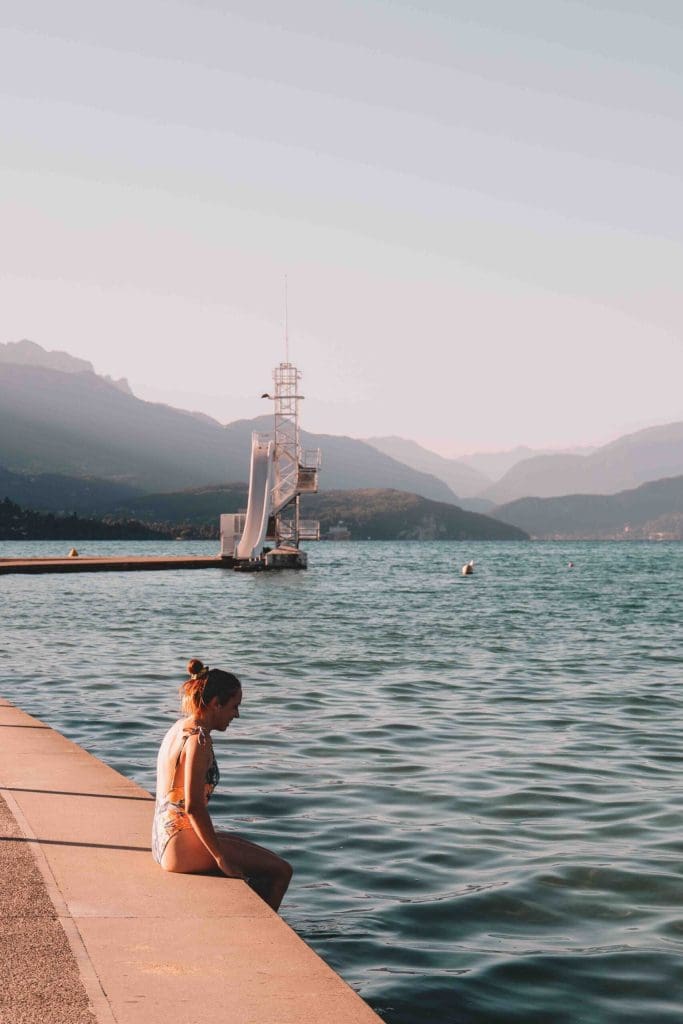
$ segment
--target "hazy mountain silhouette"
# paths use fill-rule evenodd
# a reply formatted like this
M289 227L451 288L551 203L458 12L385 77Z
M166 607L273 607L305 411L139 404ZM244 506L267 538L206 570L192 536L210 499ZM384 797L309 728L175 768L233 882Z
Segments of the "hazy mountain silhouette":
M27 339L23 339L17 342L0 343L0 363L10 363L24 365L42 366L46 368L69 373L89 372L94 373L94 367L90 362L71 355L65 352L56 350L48 351L41 346Z
M492 514L502 521L518 526L535 538L604 539L636 539L666 533L676 538L683 538L683 475L646 483L637 488L623 491L612 495L576 494L550 498L525 498L497 507Z
M207 416L137 399L124 381L113 381L96 374L90 363L63 352L47 352L31 341L0 344L0 464L13 472L104 479L144 491L176 491L223 481L242 482L248 480L251 431L273 429L269 405L268 415L223 425ZM683 422L636 431L585 455L566 452L538 456L518 462L497 482L472 495L478 474L459 460L445 459L406 439L378 438L369 443L341 436L303 434L304 445L324 451L324 470L320 478L321 489L391 488L435 500L484 508L488 500L498 505L526 496L552 497L570 494L610 494L654 480L683 474Z
M330 490L366 488L390 488L420 495L433 500L457 503L457 497L445 483L434 475L418 471L391 457L380 452L368 443L341 435L313 434L302 429L301 438L303 447L307 449L321 448L323 455L323 471L320 475L320 490ZM251 431L268 431L272 429L272 413L252 420L240 420L230 423L224 428L233 445L241 452L250 452Z
M473 453L460 457L457 461L482 473L492 481L497 481L514 466L522 461L542 455L569 454L587 455L596 450L592 447L577 447L559 451L552 449L533 449L526 446L518 446L513 449L504 451Z
M432 474L445 482L459 499L474 497L491 484L491 478L458 460L445 458L410 440L394 436L368 438L367 442L379 451L394 458L416 470Z
M571 494L612 494L653 480L683 474L683 423L679 422L645 429L622 437L597 449L588 455L562 454L540 456L518 463L499 481L482 492L481 496L502 504L524 497L553 497Z
M93 365L88 361L73 356L65 352L56 350L48 351L41 346L27 339L23 339L17 342L0 343L0 363L11 363L30 366L40 366L66 373L95 373ZM106 375L101 378L128 394L133 394L128 381L124 378L117 380Z
M104 478L147 491L171 491L228 480L236 482L248 480L252 430L272 430L272 416L237 421L225 427L210 418L139 399L88 369L55 370L44 366L7 362L8 346L3 346L4 357L0 364L0 464L13 472L54 473L70 476ZM413 470L362 442L349 438L306 434L304 444L324 449L325 469L320 482L323 489L378 486L391 487L454 503L455 496L441 479Z
M221 425L200 422L189 414L136 399L93 373L65 373L40 367L0 364L0 463L15 471L21 470L35 473L54 472L74 476L94 476L128 484L144 490L174 489L224 479L234 472L244 479L249 473L243 459L231 465Z

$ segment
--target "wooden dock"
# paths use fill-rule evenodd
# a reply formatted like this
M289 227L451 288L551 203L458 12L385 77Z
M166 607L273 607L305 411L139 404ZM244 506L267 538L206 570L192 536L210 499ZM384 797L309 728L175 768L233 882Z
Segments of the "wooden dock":
M0 559L0 574L92 572L116 572L173 570L224 569L233 567L234 559L217 556L147 556L143 557L123 556L93 557L78 556L58 558L18 558Z

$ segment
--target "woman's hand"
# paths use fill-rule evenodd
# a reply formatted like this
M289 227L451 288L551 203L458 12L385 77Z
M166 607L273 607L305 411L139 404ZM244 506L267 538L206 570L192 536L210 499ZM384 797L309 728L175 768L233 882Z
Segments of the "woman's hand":
M228 861L223 855L216 857L216 863L221 872L227 877L240 879L246 881L246 877L243 872L242 872Z

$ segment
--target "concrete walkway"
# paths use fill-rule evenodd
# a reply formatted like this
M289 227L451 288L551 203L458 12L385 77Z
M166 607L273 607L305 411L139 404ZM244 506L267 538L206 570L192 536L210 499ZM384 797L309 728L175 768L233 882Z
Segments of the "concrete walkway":
M154 802L148 793L51 729L0 698L0 795L7 807L0 807L0 922L2 933L3 990L0 996L0 1021L10 1024L260 1024L375 1024L381 1020L306 944L241 881L208 876L187 876L164 873L152 860L148 848Z
M0 798L0 988L0 1021L15 1024L43 1021L53 1024L95 1024L87 993L81 979L77 962L30 847L5 802Z

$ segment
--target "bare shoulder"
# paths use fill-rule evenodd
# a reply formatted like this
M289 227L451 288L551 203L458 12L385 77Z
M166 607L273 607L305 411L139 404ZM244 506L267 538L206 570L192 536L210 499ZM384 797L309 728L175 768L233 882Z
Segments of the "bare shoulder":
M212 756L213 750L210 738L205 732L193 731L187 738L185 745L187 759L201 763L210 760Z

